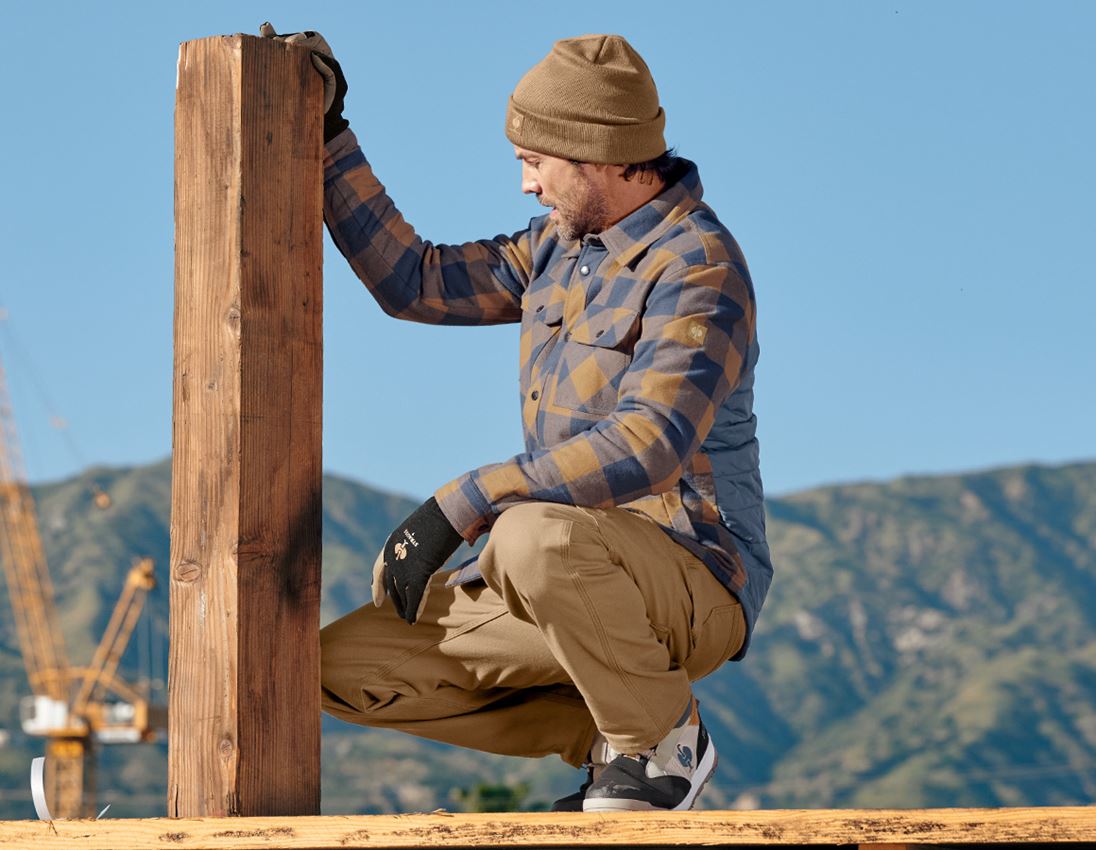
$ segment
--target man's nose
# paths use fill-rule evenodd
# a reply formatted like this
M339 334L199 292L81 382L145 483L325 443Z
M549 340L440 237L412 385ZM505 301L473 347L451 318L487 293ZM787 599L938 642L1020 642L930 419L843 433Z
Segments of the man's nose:
M541 194L542 190L538 180L534 175L529 167L523 164L522 171L521 189L524 194Z

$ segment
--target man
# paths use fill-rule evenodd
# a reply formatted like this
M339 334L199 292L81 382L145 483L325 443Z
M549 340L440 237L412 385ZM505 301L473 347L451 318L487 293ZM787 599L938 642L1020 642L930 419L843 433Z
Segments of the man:
M521 164L522 189L551 210L514 235L451 246L426 243L405 222L376 178L341 112L346 83L323 38L306 31L286 38L311 47L326 84L325 218L333 239L383 310L400 319L441 324L521 323L520 388L526 452L470 472L443 486L392 533L374 566L373 601L322 630L324 710L349 721L503 754L537 756L553 753L589 772L581 790L555 803L560 812L691 808L717 762L689 683L742 656L771 579L751 394L757 350L753 286L738 244L704 203L696 166L665 149L664 116L648 66L622 36L600 35L563 40L517 84L506 114L506 133ZM480 557L448 575L437 571L460 544L490 533Z

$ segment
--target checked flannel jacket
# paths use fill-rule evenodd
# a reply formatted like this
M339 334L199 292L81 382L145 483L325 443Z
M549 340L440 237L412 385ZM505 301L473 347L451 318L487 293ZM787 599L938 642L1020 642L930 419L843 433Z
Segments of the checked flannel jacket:
M591 507L617 506L649 515L675 540L697 555L741 601L750 633L771 579L764 524L752 404L752 372L757 353L753 286L738 244L701 199L702 190L696 166L683 159L681 176L654 199L599 235L564 243L547 215L535 218L518 234L456 245L436 245L421 239L399 213L373 172L349 129L327 144L325 163L325 219L336 245L385 312L400 319L436 324L475 325L520 322L520 390L525 452L502 462L478 468L439 488L434 495L442 511L465 540L472 544L506 508L524 501L552 501ZM477 577L474 562L455 571L451 584Z

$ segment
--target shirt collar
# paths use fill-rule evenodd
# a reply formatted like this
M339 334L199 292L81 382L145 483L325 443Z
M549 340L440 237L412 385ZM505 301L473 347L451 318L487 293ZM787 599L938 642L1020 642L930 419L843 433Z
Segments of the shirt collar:
M678 174L660 194L599 234L585 237L586 241L599 240L622 266L626 266L641 253L696 207L701 202L703 191L697 167L691 160L679 158Z

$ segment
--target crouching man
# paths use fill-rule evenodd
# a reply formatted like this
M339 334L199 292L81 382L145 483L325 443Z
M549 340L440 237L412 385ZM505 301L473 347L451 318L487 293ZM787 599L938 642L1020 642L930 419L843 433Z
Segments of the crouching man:
M261 33L308 45L326 84L325 220L337 246L386 314L400 319L453 326L521 322L520 391L525 451L447 482L392 533L374 565L373 602L329 625L322 632L324 708L344 720L496 753L533 757L554 754L588 773L579 791L554 803L557 811L690 809L715 768L716 757L690 684L744 653L771 580L752 403L757 353L754 292L745 261L735 239L704 202L697 165L666 150L665 117L648 65L623 37L597 34L559 41L519 82L506 108L505 131L521 164L521 190L551 209L514 234L457 245L436 245L419 238L385 193L342 114L346 83L326 41L311 31L280 37L266 24ZM463 540L471 544L489 534L479 558L450 573L438 570Z

